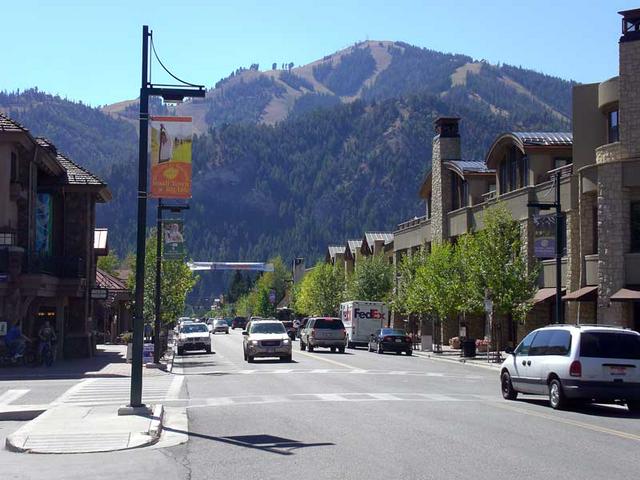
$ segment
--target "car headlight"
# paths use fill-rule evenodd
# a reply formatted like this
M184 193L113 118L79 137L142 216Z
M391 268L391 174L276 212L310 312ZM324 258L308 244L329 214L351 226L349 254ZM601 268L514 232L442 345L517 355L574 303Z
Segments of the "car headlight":
M257 345L258 343L258 341L256 340L252 340L250 341L251 345Z
M286 339L285 339L282 341L283 345L288 345L290 342L290 340Z

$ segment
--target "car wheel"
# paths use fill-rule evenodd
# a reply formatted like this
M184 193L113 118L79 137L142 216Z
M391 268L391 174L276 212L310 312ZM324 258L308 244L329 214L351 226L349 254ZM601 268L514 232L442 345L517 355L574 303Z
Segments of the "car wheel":
M307 348L306 347L302 340L300 340L300 350L303 351Z
M225 334L229 334L229 330L227 329L225 333Z
M247 354L245 350L243 350L243 358L246 362L247 360Z
M286 355L288 356L280 357L280 360L286 362L291 362L292 360L292 355Z
M313 352L314 351L314 347L310 344L307 345L307 349L309 352Z
M344 354L345 352L345 347L339 347L338 349L339 353L340 353Z
M347 344L347 348L351 349L355 347L354 346L352 342L348 342Z
M407 350L406 353L407 356L412 356L412 350Z
M396 354L399 355L401 354L401 351L396 351Z
M250 363L254 363L254 356L248 355L247 356L247 362Z
M211 354L212 350L211 351L211 346L207 347L206 346L206 350L205 348L207 354Z
M627 407L629 411L630 412L636 414L640 413L640 401L635 400L637 401L627 401Z
M557 378L553 378L549 384L549 402L550 406L554 409L562 409L566 407L567 401L560 382Z
M331 347L330 349L332 353L335 353L336 351L336 347Z
M501 390L503 398L507 400L514 400L517 398L518 392L514 390L511 380L510 374L506 371L501 374Z
M177 354L180 356L184 355L184 349L180 347L178 347L177 350Z

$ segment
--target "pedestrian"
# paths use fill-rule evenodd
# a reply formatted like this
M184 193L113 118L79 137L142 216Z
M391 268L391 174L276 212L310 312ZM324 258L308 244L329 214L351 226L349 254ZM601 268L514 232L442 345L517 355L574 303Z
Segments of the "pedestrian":
M44 360L43 355L47 350L51 360L52 360L54 356L53 347L57 339L55 332L49 321L47 320L43 324L38 333L39 344L38 347L38 356L41 362ZM50 364L47 362L48 366Z
M5 337L5 343L9 352L9 353L14 361L24 355L26 344L30 339L23 334L20 327L19 322L16 321L9 329Z
M150 341L152 337L152 327L150 323L145 323L144 329L144 333L145 341Z

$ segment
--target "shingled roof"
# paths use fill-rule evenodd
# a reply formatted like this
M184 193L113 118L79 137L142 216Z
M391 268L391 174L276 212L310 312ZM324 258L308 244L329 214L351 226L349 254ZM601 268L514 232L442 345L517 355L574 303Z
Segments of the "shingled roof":
M104 186L107 184L86 169L77 164L64 155L58 152L57 149L53 143L47 139L42 137L37 137L36 142L43 148L55 155L56 159L65 170L65 174L61 180L63 184L74 185L91 185Z
M4 113L0 112L0 132L28 132L28 130L23 126L10 118Z

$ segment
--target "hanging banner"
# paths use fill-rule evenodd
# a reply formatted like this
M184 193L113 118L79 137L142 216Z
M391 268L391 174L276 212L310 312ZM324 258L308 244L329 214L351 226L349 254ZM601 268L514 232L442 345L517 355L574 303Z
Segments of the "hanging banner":
M556 221L555 215L537 215L533 217L534 229L534 256L540 259L546 259L555 257L556 247L556 241L555 237Z
M163 241L162 258L168 260L183 259L186 253L185 248L184 234L183 232L184 224L182 219L167 219L162 221L162 235Z
M192 157L192 117L150 116L151 146L151 178L150 197L157 198L178 198L182 199L191 198Z
M274 272L274 266L272 263L254 262L205 262L198 261L194 262L188 262L187 264L191 271L224 270L244 270L253 271Z

